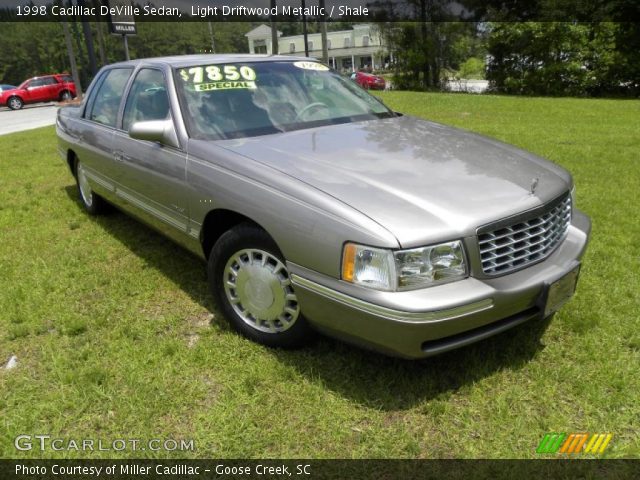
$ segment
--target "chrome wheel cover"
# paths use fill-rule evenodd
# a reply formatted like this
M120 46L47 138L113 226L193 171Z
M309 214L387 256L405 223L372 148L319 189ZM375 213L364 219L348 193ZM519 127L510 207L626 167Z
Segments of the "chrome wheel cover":
M9 101L9 103L12 109L18 109L21 105L21 101L18 99L14 97L12 97Z
M286 331L294 325L299 316L300 311L297 298L293 290L287 269L283 262L268 252L258 249L245 249L235 253L228 261L224 269L223 278L226 297L237 315L250 327L265 333L276 333Z
M82 199L87 206L91 207L93 200L93 196L91 188L87 177L84 168L80 162L77 166L77 171L78 183L80 192Z

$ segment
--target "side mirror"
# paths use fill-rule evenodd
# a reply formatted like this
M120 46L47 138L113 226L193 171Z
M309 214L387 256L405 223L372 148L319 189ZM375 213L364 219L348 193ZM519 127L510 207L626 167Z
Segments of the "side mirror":
M159 120L135 122L130 126L129 133L129 137L136 139L157 142L161 144L178 148L179 146L176 132L173 123L172 119L167 119L163 120Z

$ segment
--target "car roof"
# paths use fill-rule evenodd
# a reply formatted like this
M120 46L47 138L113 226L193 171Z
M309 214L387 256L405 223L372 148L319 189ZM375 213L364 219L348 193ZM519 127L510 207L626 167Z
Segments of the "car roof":
M299 56L240 54L194 54L192 55L185 55L145 58L115 63L108 66L136 66L140 64L144 64L167 65L174 68L178 68L202 64L219 64L223 63L256 62L297 61L306 60L319 61L314 58Z

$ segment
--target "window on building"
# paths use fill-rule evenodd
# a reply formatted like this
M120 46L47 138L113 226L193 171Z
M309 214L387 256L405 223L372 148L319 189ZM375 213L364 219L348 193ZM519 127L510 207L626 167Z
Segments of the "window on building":
M254 40L253 44L254 48L253 49L254 53L259 54L267 54L267 50L266 41L263 39L259 40Z
M369 41L370 39L368 35L364 35L362 38L362 43L363 47L365 47L369 46Z
M309 41L308 44L308 50L311 51L314 49L314 43L313 41Z
M326 43L327 45L327 49L331 49L331 40L329 39L328 38Z
M350 48L351 44L350 39L350 37L345 37L344 40L344 48Z
M292 41L289 45L289 51L290 53L294 53L296 50L294 41L293 43Z

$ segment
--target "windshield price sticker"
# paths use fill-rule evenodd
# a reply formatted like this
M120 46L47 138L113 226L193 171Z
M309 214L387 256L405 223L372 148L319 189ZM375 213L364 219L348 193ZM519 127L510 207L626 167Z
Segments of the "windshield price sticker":
M324 71L328 71L329 67L320 63L304 61L296 61L298 62L294 62L294 66L298 67L299 68L307 70Z
M215 82L199 84L194 85L195 91L200 92L210 91L215 90L238 89L256 89L256 84L252 81L238 81L234 82L226 81L221 81L219 82Z
M200 92L227 89L235 89L239 88L250 89L256 89L256 74L252 67L247 66L227 65L211 65L209 66L201 66L185 69L181 69L179 73L184 82L189 82L194 84L194 90Z

